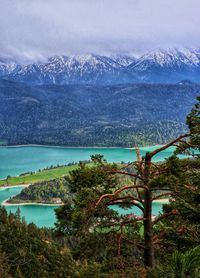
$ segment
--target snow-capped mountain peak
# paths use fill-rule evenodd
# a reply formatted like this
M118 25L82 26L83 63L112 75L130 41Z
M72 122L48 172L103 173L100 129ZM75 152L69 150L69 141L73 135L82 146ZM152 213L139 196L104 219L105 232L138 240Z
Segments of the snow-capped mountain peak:
M9 59L2 59L4 58L0 59L0 76L11 74L12 72L16 72L15 71L20 69L22 67L15 62L7 60Z
M153 65L154 65L162 67L172 67L193 66L198 66L200 62L200 60L197 54L188 49L180 50L179 50L175 48L167 50L162 49L158 49L154 51L151 51L143 55L137 62L134 66L137 68L141 67L141 70L146 70Z
M131 55L115 54L116 55L112 55L109 57L119 64L125 67L129 66L131 64L136 63L137 59L137 58Z
M200 49L188 49L184 48L180 49L174 48L169 49L158 49L150 51L137 58L128 55L116 54L108 56L90 54L83 54L68 56L55 56L50 58L45 62L29 64L30 65L20 65L12 62L0 60L0 76L5 78L22 82L27 82L33 84L99 84L103 85L108 84L115 84L140 82L177 83L181 80L189 80L193 82L200 82Z

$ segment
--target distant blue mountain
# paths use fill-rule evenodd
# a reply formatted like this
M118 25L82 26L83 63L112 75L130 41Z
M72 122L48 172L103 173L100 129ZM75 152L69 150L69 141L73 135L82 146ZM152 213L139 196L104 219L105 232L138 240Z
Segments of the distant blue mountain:
M5 80L0 80L0 144L6 144L10 145L19 144L45 144L75 146L115 146L132 147L136 145L148 145L165 143L175 137L187 131L185 123L185 119L195 102L195 98L199 95L200 89L200 84L187 84L184 80L178 84L135 84L113 85L102 86L96 85L32 85Z

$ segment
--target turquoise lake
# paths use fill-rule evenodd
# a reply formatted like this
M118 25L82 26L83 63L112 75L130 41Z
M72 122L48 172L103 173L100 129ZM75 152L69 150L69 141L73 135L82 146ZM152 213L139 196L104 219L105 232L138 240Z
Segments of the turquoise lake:
M122 161L127 162L136 160L136 153L134 149L118 148L73 148L51 147L27 146L25 147L0 147L0 179L6 178L8 175L13 176L29 171L36 171L52 165L54 166L58 164L63 165L67 164L71 162L78 162L81 160L89 160L91 154L100 154L104 155L105 159L110 162L120 162ZM154 161L159 161L163 160L168 157L173 153L175 147L172 147L155 156ZM148 151L155 150L156 146L151 147L144 147L140 148L142 156Z
M127 162L136 160L136 154L135 149L117 148L71 148L57 147L35 146L24 146L22 147L0 147L0 179L2 179L9 175L14 176L29 171L36 171L52 165L63 165L72 162L78 162L82 160L89 160L91 154L101 154L110 162ZM56 220L54 210L57 206L43 205L25 205L19 206L5 206L8 211L16 212L17 208L20 207L21 215L29 223L33 222L40 227L53 227ZM0 188L0 203L14 195L18 194L21 191L22 187L7 188ZM172 147L160 153L154 157L154 161L161 161L170 156L174 152L174 147ZM121 209L116 207L116 208L121 214L134 213L139 215L137 208L126 210ZM156 202L153 206L153 214L156 215L162 210L162 204ZM139 148L142 156L147 152L155 149L159 146L152 146Z
M32 222L38 226L39 227L46 227L53 228L56 220L54 209L58 206L42 205L15 205L13 206L5 206L5 207L8 212L10 211L14 213L16 212L19 207L20 209L21 215L23 218L24 216L27 223L32 223ZM9 188L0 188L0 203L14 195L18 194L22 189L22 185L17 187ZM127 209L127 210L119 208L116 206L112 208L116 210L121 214L128 214L133 213L137 215L140 215L140 210L135 207L136 208ZM153 214L156 215L160 212L162 211L162 204L160 203L154 203L153 206Z
M43 205L22 205L18 206L17 205L13 206L5 206L6 210L14 213L16 212L18 208L20 208L21 216L25 218L27 223L32 223L32 222L38 226L39 227L54 227L54 224L56 220L54 210L57 206ZM19 186L20 187L6 188L0 188L0 203L14 195L18 194L24 188Z

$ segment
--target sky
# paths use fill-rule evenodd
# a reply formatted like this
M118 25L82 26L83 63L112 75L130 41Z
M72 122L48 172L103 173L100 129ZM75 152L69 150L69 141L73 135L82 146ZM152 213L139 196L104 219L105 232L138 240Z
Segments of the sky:
M0 0L0 57L6 57L24 61L32 61L41 60L54 55L66 55L92 53L101 55L118 54L139 54L148 50L158 48L181 47L200 47L200 0Z

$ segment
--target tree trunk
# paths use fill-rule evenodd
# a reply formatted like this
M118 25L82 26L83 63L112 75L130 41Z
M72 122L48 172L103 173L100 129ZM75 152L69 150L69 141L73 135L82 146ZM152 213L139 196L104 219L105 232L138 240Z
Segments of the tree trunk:
M151 163L151 157L150 157L147 152L145 159L144 172L144 177L145 185L147 186L148 190L145 191L144 198L144 247L144 259L145 267L153 267L154 263L154 254L153 235L152 216L152 195L149 184L150 167Z
M148 191L145 193L145 197L144 202L145 200L144 209L144 219L145 217L144 224L144 259L145 267L153 267L154 263L154 255L153 236L152 217L152 206L151 193L152 192Z

